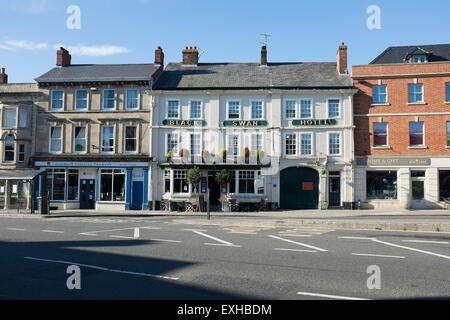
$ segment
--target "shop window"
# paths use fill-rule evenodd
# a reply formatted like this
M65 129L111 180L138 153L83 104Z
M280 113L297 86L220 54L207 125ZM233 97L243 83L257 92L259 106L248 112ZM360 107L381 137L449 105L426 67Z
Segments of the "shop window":
M254 171L246 170L241 170L238 175L239 179L238 185L239 187L239 193L242 194L248 193L253 194L255 193L255 173Z
M397 199L397 171L366 171L366 177L367 199Z
M189 186L186 180L187 171L185 170L174 170L174 180L173 178L174 184L174 193L188 193L189 191Z
M165 170L164 173L164 191L165 193L169 193L170 191L170 176L171 178L170 170Z
M65 201L65 169L47 169L47 188L50 200L57 201Z
M107 201L120 202L125 201L125 181L126 175L125 170L121 169L101 169L100 176L100 201Z
M444 201L446 199L450 200L450 170L439 170L439 185L440 197L440 201Z
M79 174L77 169L69 169L68 172L67 194L67 200L72 201L74 201L78 200L79 180Z
M4 162L14 162L15 149L15 145L14 136L12 135L8 135L5 137L4 144Z

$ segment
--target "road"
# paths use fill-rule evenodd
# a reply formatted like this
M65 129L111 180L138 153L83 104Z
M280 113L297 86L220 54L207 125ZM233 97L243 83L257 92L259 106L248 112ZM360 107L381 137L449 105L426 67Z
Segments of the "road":
M272 299L295 300L318 299L393 299L450 298L450 233L399 232L350 230L335 230L324 228L273 228L254 225L245 227L220 225L184 224L183 218L163 217L66 217L47 219L34 219L2 217L0 223L0 299ZM66 271L70 265L79 265L81 289L68 289L67 282L71 274Z

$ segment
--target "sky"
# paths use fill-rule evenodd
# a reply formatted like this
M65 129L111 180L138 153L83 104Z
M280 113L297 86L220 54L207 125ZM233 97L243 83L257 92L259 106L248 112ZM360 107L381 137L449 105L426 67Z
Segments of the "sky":
M335 61L337 48L342 41L348 46L348 66L367 64L389 46L437 44L450 43L450 0L407 0L314 0L280 0L276 1L230 0L72 0L0 0L0 66L5 68L10 82L30 82L56 65L56 48L63 46L71 51L73 64L96 63L153 63L155 47L161 46L165 55L165 62L180 62L182 57L181 51L186 46L197 46L200 50L200 62L258 62L260 58L260 48L264 40L263 34L271 34L267 41L268 62L314 62ZM371 5L379 7L379 15L375 16L375 11L366 12ZM373 28L379 20L379 28Z

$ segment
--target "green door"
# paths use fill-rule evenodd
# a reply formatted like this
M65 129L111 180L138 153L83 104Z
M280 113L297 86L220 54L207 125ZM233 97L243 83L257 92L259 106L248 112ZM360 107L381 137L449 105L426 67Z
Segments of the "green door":
M305 167L300 168L286 168L280 172L280 207L283 209L318 209L319 187L319 176L317 171L313 169Z

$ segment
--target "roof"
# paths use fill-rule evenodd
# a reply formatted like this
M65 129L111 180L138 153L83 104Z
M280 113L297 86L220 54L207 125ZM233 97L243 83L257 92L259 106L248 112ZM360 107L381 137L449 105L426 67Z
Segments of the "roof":
M266 66L258 63L200 63L194 66L189 66L178 63L169 63L157 81L154 85L154 90L161 90L190 89L194 90L205 89L234 89L289 88L352 87L352 82L349 74L339 74L336 62L305 63L296 62L292 63L270 63Z
M161 66L158 64L85 64L83 65L70 65L59 67L55 67L46 73L35 79L38 82L78 82L101 81L140 81L151 80L153 75L156 73Z
M400 63L404 63L407 57L413 55L428 55L428 62L450 61L450 44L439 44L435 45L426 45L404 46L389 47L382 53L373 60L370 64L381 64Z
M0 170L0 179L7 179L5 180L14 179L32 179L42 171L43 170L31 169L12 169L14 170L8 169L10 170Z

